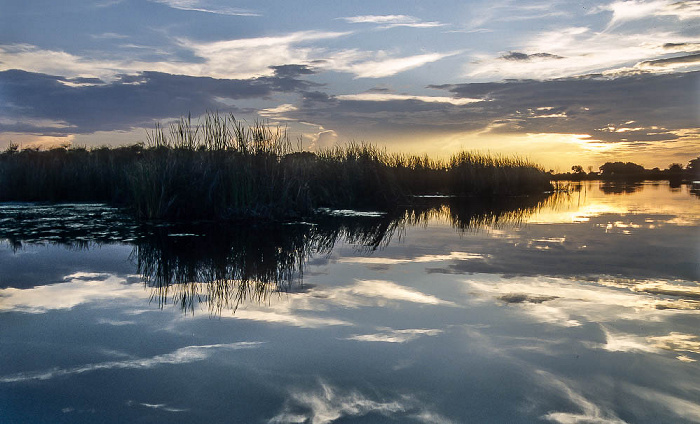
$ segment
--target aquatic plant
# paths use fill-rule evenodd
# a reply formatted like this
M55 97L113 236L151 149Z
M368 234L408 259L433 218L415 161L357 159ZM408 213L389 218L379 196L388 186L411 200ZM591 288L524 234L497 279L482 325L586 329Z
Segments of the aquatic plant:
M393 153L365 143L354 143L313 153L293 149L286 128L257 121L249 125L233 116L212 113L195 123L189 115L165 128L158 124L147 136L147 143L124 147L91 149L62 147L44 151L12 147L0 154L0 201L99 201L128 207L140 219L229 219L252 218L280 219L311 215L319 207L365 208L387 210L399 204L412 203L412 195L434 193L464 196L492 197L540 193L551 188L547 174L540 168L525 160L461 152L448 161L439 161L424 157Z

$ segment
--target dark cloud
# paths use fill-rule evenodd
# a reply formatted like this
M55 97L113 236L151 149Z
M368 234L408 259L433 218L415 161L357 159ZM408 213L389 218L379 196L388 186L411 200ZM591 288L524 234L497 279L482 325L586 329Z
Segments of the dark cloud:
M498 297L498 299L510 304L525 303L535 303L537 304L552 300L559 298L558 296L532 296L527 294L521 293L510 293L505 295Z
M515 132L589 134L595 139L611 142L671 140L679 137L672 131L697 128L697 89L700 84L700 71L661 75L641 74L612 78L596 75L545 81L529 80L441 85L428 87L448 92L455 98L481 99L481 101L460 105L449 103L430 103L417 100L397 100L376 101L341 99L314 94L316 98L324 98L324 103L305 101L304 107L287 115L292 118L315 123L342 133L361 137L360 131L370 130L392 135L419 132L454 132L482 130L488 128L495 133Z
M663 45L663 48L668 49L673 49L686 47L692 44L690 43L667 43Z
M500 57L502 59L513 61L529 61L533 59L561 59L564 57L548 53L539 53L529 54L518 52L514 52L512 51L507 54Z
M319 103L333 103L337 101L325 92L317 91L313 91L309 92L302 92L302 106L311 108L315 107Z
M375 87L368 90L368 92L379 93L387 93L392 91L388 88L380 87Z
M316 73L315 71L306 65L290 64L275 66L269 67L275 71L275 76L278 77L296 78L303 75L310 75Z
M83 78L69 79L62 77L16 70L0 71L0 96L5 100L0 106L0 114L9 119L18 119L18 124L3 125L2 131L30 132L51 135L82 133L91 133L97 131L122 130L143 126L150 126L153 120L177 116L190 112L196 115L208 110L237 111L235 107L222 103L219 99L245 99L270 97L274 92L289 92L308 89L316 84L295 78L312 72L302 66L289 65L282 67L275 67L275 76L244 80L218 79L207 77L195 77L155 72L143 72L136 75L122 75L110 82ZM64 122L65 126L47 125L46 121Z
M689 55L681 56L677 57L660 59L640 62L640 65L657 66L665 66L677 64L682 64L700 62L700 53L697 53Z

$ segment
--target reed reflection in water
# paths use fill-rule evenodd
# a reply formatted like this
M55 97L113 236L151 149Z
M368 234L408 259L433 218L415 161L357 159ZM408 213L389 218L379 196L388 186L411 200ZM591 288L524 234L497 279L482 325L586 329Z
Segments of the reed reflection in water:
M419 198L416 206L399 209L391 213L366 213L351 211L329 211L326 215L312 223L303 222L260 226L223 226L211 224L184 227L180 226L156 227L137 242L131 256L146 286L152 289L151 300L163 307L168 304L176 304L185 312L194 313L199 304L206 304L210 314L219 314L224 310L235 310L244 302L266 303L274 295L304 289L303 282L304 267L307 260L314 255L329 255L337 243L342 241L361 251L371 252L389 244L393 238L401 238L406 226L420 225L434 219L449 221L456 230L460 232L517 225L539 209L561 200L562 194L499 199L487 201L473 198Z

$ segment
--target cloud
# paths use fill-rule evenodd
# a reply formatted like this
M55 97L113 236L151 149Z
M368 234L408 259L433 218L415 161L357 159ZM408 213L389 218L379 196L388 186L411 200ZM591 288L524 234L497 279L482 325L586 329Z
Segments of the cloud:
M519 51L514 51L504 56L495 56L490 53L475 53L470 63L465 65L465 76L472 78L493 79L546 79L572 77L597 72L602 72L611 74L641 70L634 65L649 60L663 59L670 52L664 45L671 44L693 44L698 42L698 37L682 34L672 27L667 28L662 24L644 33L612 32L594 32L589 27L575 26L539 32L523 42ZM520 52L547 52L530 54ZM660 69L655 72L668 72Z
M238 319L262 322L273 324L283 325L304 328L321 328L331 326L348 326L352 325L350 322L326 317L322 318L304 316L292 311L288 310L277 311L261 310L252 307L237 309L231 317Z
M123 74L132 74L150 71L183 75L233 79L245 79L274 75L276 67L282 67L292 64L308 64L329 54L327 50L308 46L308 43L337 38L350 34L345 32L299 31L275 36L244 38L209 42L197 41L182 37L168 40L172 44L166 48L185 52L196 57L185 59L173 54L165 54L164 60L140 60L127 50L118 56L86 57L60 51L43 49L30 44L10 44L0 45L0 70L17 69L33 72L52 74L67 77L96 77L107 81L112 80Z
M154 2L166 5L174 9L200 12L233 16L238 16L257 17L262 15L257 12L246 9L232 7L219 4L217 4L222 2L199 0L149 0Z
M661 336L649 337L648 340L656 348L678 352L686 352L700 355L700 338L695 335L679 333L680 332L672 332L666 336Z
M648 342L645 338L629 334L615 332L605 326L601 326L606 338L605 344L598 346L603 349L612 352L649 352L654 353L659 352L657 348Z
M85 134L97 131L126 130L136 127L151 127L154 121L179 116L190 111L195 116L209 110L236 111L236 107L230 106L231 100L265 98L276 92L291 92L297 90L306 90L316 85L309 82L294 78L295 73L289 68L276 68L271 76L245 80L218 79L207 77L194 77L146 71L136 75L119 75L116 80L109 82L90 80L90 84L76 84L80 80L16 70L0 72L0 86L7 102L0 106L0 113L4 116L3 130L7 132L30 132L48 135ZM295 68L298 74L305 74L304 68Z
M311 390L294 389L289 392L283 409L268 421L269 424L303 423L316 424L327 424L342 419L363 417L372 414L376 414L393 418L399 417L426 423L436 422L451 424L452 420L428 409L411 396L396 396L385 399L376 396L367 395L357 390L346 390L340 389L324 382L319 382L319 387Z
M273 108L268 108L262 109L257 113L261 116L268 118L272 118L280 120L286 120L282 115L286 112L297 110L297 107L291 104L282 104Z
M687 55L683 56L659 59L652 60L640 62L637 66L642 67L646 67L653 68L657 67L666 68L672 68L689 66L700 62L700 52L695 54Z
M289 64L309 64L315 60L323 58L329 53L322 49L308 46L311 42L333 39L345 36L351 33L345 32L301 31L283 35L207 42L203 42L182 38L178 40L181 47L191 51L202 60L202 63L189 63L182 66L192 75L203 75L227 78L251 78L270 75L276 66L281 66Z
M43 313L50 310L63 309L69 309L82 304L102 300L129 299L143 295L143 287L138 284L128 284L126 280L109 274L93 274L77 273L65 277L63 283L43 285L25 289L11 288L0 289L0 311L7 312Z
M35 72L61 75L67 78L89 76L104 79L112 76L117 73L125 71L122 65L115 61L87 59L62 51L46 50L30 44L13 44L9 45L0 45L0 71L15 69Z
M380 333L370 334L355 334L344 339L349 340L368 342L400 343L404 343L415 340L423 336L434 336L442 333L444 330L434 329L404 329L402 330L386 329Z
M698 50L700 47L700 43L694 43L682 42L680 43L666 43L662 46L664 49L671 50L675 50L684 51L688 49L694 50Z
M316 310L324 310L329 305L335 305L347 308L357 308L371 306L383 306L395 304L399 302L405 302L423 306L445 306L456 307L455 303L441 299L437 297L390 281L378 280L357 280L351 285L329 288L316 287L308 293L294 297L288 307L293 309ZM293 314L289 308L284 314Z
M535 59L562 59L562 57L560 56L548 53L539 53L529 54L518 52L511 51L507 54L501 56L501 59L512 61L529 61Z
M309 148L312 151L320 151L331 148L337 145L338 139L338 134L333 130L322 130L316 134L313 138Z
M183 37L172 39L166 50L158 49L158 60L142 60L134 56L133 48L143 48L132 44L121 46L124 54L99 57L85 57L63 51L48 50L29 44L0 45L0 71L14 69L62 76L66 78L81 77L97 78L104 81L112 81L125 74L135 74L147 72L157 72L198 77L207 77L223 79L249 79L275 76L282 78L297 72L295 76L310 74L314 72L310 67L327 70L352 73L357 78L377 78L391 76L457 54L457 52L431 53L408 56L400 56L382 51L362 51L355 49L334 50L313 46L316 42L335 39L352 34L351 32L298 31L275 36L244 38L204 42ZM302 69L307 72L298 73Z
M559 10L565 2L550 1L541 3L537 2L516 2L508 0L490 0L492 1L474 2L470 2L469 6L470 14L469 20L466 24L466 28L459 32L493 32L492 27L498 24L532 20L545 20L549 18L556 17L560 19L570 16L572 14L567 10ZM512 30L510 27L505 29Z
M612 16L609 25L609 27L621 22L636 20L654 16L660 11L666 8L668 2L663 0L659 1L644 1L631 0L627 1L617 1L601 8L601 10L607 10L612 12Z
M447 103L455 105L465 105L471 103L483 101L483 99L456 98L448 97L424 96L400 94L380 93L366 93L350 95L340 95L335 97L339 100L362 101L371 101L376 102L393 101L414 100L429 103Z
M445 86L457 97L473 98L481 96L491 101L483 105L485 115L492 111L500 110L499 116L494 116L492 122L499 120L505 124L496 130L501 131L515 130L529 132L570 132L578 134L588 134L596 139L607 141L648 140L656 135L673 140L679 137L673 132L695 127L693 112L695 101L688 91L699 82L700 72L670 75L635 75L617 78L595 76L544 81L518 81L498 83L468 84ZM604 121L615 123L614 128L622 127L624 122L633 121L640 124L640 130L629 132L606 131ZM550 119L543 123L542 117L562 118L566 119Z
M50 379L60 377L81 374L95 371L113 369L148 369L163 365L175 365L202 361L208 359L213 353L223 350L236 350L258 348L262 342L236 342L238 343L186 346L169 353L146 358L131 359L90 364L69 368L54 368L49 370L30 373L22 373L0 377L0 383L10 383Z
M697 347L697 343L693 338L685 339L679 335L672 337L649 340L629 334L620 333L610 328L605 323L614 323L622 319L645 321L657 321L674 313L682 314L688 311L683 309L674 310L663 307L667 301L661 297L636 291L637 286L644 285L644 280L632 280L626 291L603 280L597 282L579 281L563 278L520 277L517 282L508 280L498 283L467 280L465 282L471 292L477 295L473 302L494 302L515 293L528 299L541 299L546 301L510 303L509 307L515 308L524 315L535 321L565 327L578 327L589 321L601 324L606 343L596 346L609 351L657 351L660 346L667 342L666 347L677 346L679 350L693 353L693 346ZM696 302L693 309L698 309Z
M161 410L167 412L184 412L189 411L189 409L175 408L163 403L161 404L139 403L137 404L132 401L128 401L126 406L132 406L136 405L150 409Z
M663 0L653 1L626 0L628 1L617 1L598 9L600 10L612 11L612 16L608 28L614 27L620 23L662 16L671 16L680 20L693 19L700 17L700 3L696 1L678 1L672 2Z
M103 32L105 33L97 34L91 34L90 37L96 39L127 39L130 37L126 35L110 32Z
M676 416L687 420L690 422L700 422L700 404L696 401L687 400L680 397L664 393L645 387L628 384L627 387L630 393L641 399L645 402L650 402L659 405L664 409Z
M385 93L368 93L331 96L321 92L305 93L302 108L285 114L287 118L314 123L328 129L332 129L340 135L357 133L359 128L363 131L376 131L375 138L387 134L397 138L416 133L435 134L466 132L487 132L493 134L558 134L560 139L566 134L580 134L577 143L583 145L601 143L630 143L629 148L633 150L636 142L676 142L697 140L697 101L694 88L700 83L700 71L674 74L640 74L615 77L596 75L548 80L519 80L499 82L434 85L429 88L446 91L451 96L420 96ZM635 120L635 125L624 124ZM623 127L629 130L619 132Z
M351 263L377 265L391 265L409 263L426 263L446 261L457 260L484 260L485 256L481 254L462 252L450 252L449 254L437 255L425 255L408 258L399 258L377 257L370 256L356 257L347 256L338 259L338 263Z
M376 298L393 301L399 301L430 305L454 305L452 302L446 301L410 288L405 287L389 281L373 280L359 280L354 285L344 288L337 289L332 292L332 299L341 300L344 296L352 305L352 300L345 297L348 296L370 298Z
M346 72L354 74L356 78L378 78L387 77L426 65L457 54L457 52L439 53L431 53L401 57L393 57L382 51L376 53L362 52L355 50L348 50L332 54L319 63L318 67L335 71Z
M296 423L307 422L311 424L325 424L333 422L342 417L353 417L364 416L370 413L377 413L387 416L398 412L402 412L406 409L400 402L396 401L381 402L370 399L355 391L344 393L322 382L320 390L312 392L292 392L283 410L267 422L271 423ZM306 411L302 413L296 411L300 409Z
M421 28L428 28L444 26L445 24L438 22L425 22L416 17L405 15L363 15L359 16L338 18L350 23L361 23L378 24L382 25L382 28L406 27Z
M542 419L563 424L591 423L606 424L625 424L626 422L615 415L613 411L606 410L591 401L578 392L569 384L563 380L546 371L538 370L536 374L544 385L556 390L563 397L578 408L581 411L577 413L571 412L549 412L542 417Z

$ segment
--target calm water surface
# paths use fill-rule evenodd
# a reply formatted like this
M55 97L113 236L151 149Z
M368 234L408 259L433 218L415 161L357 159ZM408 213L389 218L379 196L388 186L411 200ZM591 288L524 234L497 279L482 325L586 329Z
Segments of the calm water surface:
M627 423L700 422L700 199L685 186L671 189L667 183L611 186L592 181L576 192L547 199L517 199L513 205L478 205L464 200L395 216L338 212L322 222L281 225L274 228L218 228L204 223L194 229L160 225L138 227L101 205L0 205L0 395L0 423L179 423L316 423L393 422L439 423L492 422Z

